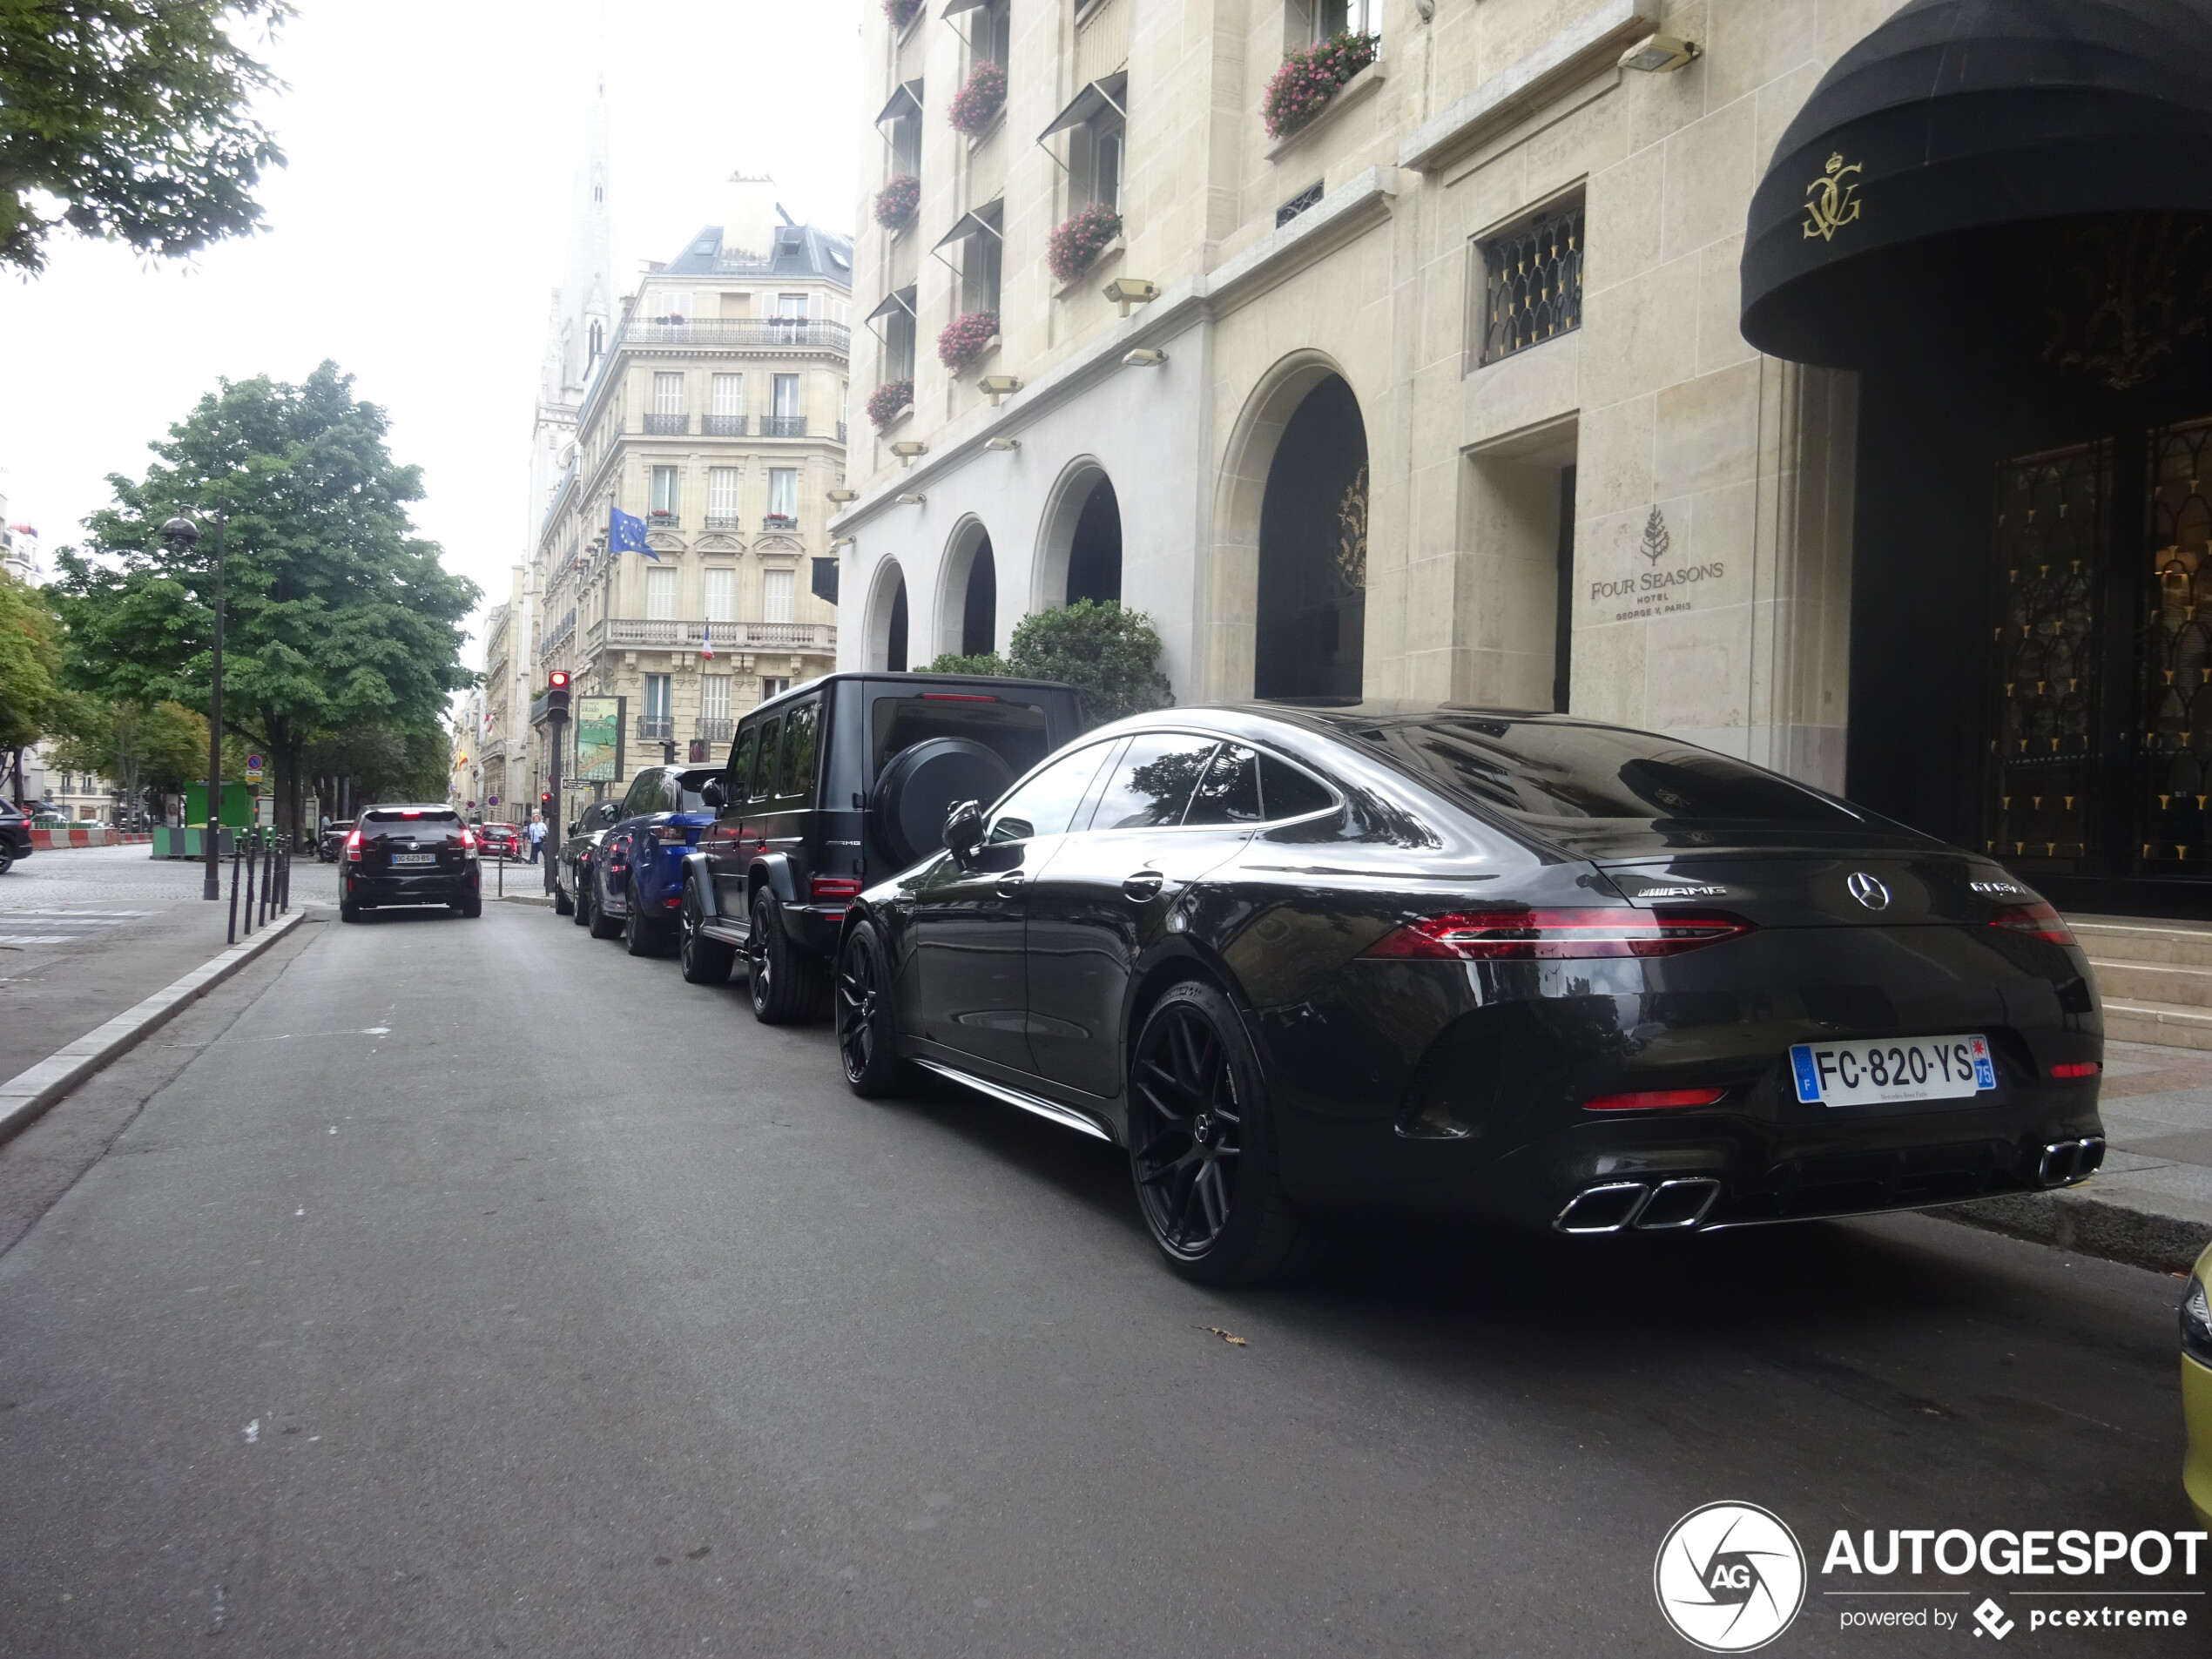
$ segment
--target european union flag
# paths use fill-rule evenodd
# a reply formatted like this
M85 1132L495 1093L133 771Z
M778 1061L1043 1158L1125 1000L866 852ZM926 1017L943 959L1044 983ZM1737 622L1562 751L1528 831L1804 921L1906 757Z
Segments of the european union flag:
M619 508L610 507L610 550L617 553L635 550L658 563L659 556L647 543L645 521L624 513Z

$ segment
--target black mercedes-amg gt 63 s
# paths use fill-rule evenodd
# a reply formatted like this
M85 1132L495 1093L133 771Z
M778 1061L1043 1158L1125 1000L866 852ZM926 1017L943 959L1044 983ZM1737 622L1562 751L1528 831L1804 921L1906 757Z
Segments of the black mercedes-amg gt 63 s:
M992 807L955 807L940 853L860 894L840 934L835 996L841 1063L859 1094L899 1093L921 1067L1129 1150L1141 1211L1169 1261L1194 1279L1235 1284L1292 1272L1316 1258L1332 1221L1372 1211L1476 1215L1583 1234L1674 1232L1921 1206L2077 1183L2101 1162L2101 1021L2087 961L2057 913L2000 866L1755 765L1670 738L1560 715L1372 705L1323 711L1273 706L1170 710L1116 723L1048 758Z

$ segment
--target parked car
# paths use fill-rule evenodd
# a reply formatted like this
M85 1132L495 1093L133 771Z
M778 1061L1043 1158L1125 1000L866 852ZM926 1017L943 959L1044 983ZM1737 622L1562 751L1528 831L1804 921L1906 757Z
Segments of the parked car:
M622 937L631 955L660 954L675 942L683 880L683 860L716 817L701 795L705 785L720 774L718 768L651 765L636 773L586 876L578 878L594 937Z
M356 923L367 911L388 907L444 904L463 917L480 917L482 906L477 837L451 806L395 804L369 806L346 839L341 867L341 921Z
M336 862L342 857L348 838L357 825L352 820L331 819L327 822L316 839L315 850L319 861Z
M0 874L5 874L18 859L29 857L34 850L30 834L31 822L28 814L9 803L0 802Z
M590 926L592 920L589 907L589 871L604 838L619 819L621 802L614 800L584 804L568 826L568 834L551 854L550 880L556 914L570 916L577 926Z
M510 860L520 855L520 837L516 825L502 822L487 822L475 826L483 855Z
M2201 1526L2212 1529L2212 1248L2208 1248L2195 1264L2181 1309L2182 1379L2187 1446L2183 1474L2185 1490Z
M1670 1232L1907 1208L2073 1184L2099 1165L2101 1020L2087 958L2055 911L2001 867L1762 768L1670 738L1562 716L1377 706L1332 711L1264 707L1164 711L1118 723L1035 769L989 810L963 805L945 827L946 852L862 894L844 925L836 995L840 1062L857 1093L897 1092L921 1066L1129 1149L1140 1208L1162 1252L1188 1277L1215 1284L1268 1278L1317 1258L1333 1219L1366 1211L1443 1211L1588 1234Z
M1016 778L1082 732L1080 695L1062 683L968 676L889 672L833 674L765 701L740 720L724 773L701 792L717 816L685 862L678 947L686 980L720 983L740 952L746 957L753 1013L766 1023L811 1019L826 1000L829 968L846 906L866 887L930 853L951 803L997 797Z

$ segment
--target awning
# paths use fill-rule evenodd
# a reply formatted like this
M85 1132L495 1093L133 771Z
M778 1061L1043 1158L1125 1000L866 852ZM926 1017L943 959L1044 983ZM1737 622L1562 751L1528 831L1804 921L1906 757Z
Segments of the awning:
M863 319L864 323L872 323L894 313L902 311L910 317L915 315L914 305L907 296L912 290L892 290L880 304Z
M940 15L948 18L958 14L980 8L990 3L992 0L946 0Z
M890 121L910 112L919 114L922 109L923 79L916 78L900 84L873 123L880 127Z
M1086 84L1071 102L1038 137L1039 143L1061 132L1093 121L1103 111L1109 108L1118 116L1125 117L1127 71L1120 71Z
M1959 282L2003 288L2015 275L1986 261L1999 244L1982 232L2043 221L2143 212L2212 214L2212 16L2191 0L1912 0L1844 55L1822 79L1783 136L1750 207L1741 270L1741 330L1754 347L1783 358L1860 368L1911 332L1970 318L1984 297Z
M1004 199L1001 198L962 216L949 231L933 246L932 252L936 253L956 242L964 241L980 233L986 233L1002 241L1001 222Z

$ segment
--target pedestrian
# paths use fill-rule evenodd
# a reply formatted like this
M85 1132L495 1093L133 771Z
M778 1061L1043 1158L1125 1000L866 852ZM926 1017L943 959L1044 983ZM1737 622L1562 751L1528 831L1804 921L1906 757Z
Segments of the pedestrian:
M529 843L529 860L534 864L539 862L541 847L547 828L541 815L534 813L528 826L528 833Z

